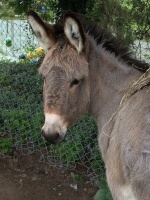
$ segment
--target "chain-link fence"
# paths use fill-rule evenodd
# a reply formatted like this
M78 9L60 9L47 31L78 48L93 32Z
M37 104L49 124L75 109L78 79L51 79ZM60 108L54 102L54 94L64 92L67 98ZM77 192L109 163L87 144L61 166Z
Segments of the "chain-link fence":
M92 118L87 116L82 119L71 128L68 132L64 142L57 146L51 145L47 145L40 135L40 130L44 120L42 104L42 82L41 78L38 74L37 69L39 67L38 64L28 63L29 64L11 63L0 61L0 72L1 76L0 85L1 83L0 96L0 119L1 125L0 132L0 136L3 141L3 145L6 141L6 152L10 149L12 144L16 149L18 149L24 154L30 154L36 152L40 154L40 161L44 162L49 163L50 166L56 166L60 168L67 169L76 169L83 173L88 174L92 174L96 172L103 176L104 170L103 163L101 159L99 151L97 146L97 128ZM5 148L0 145L1 151L5 150ZM10 143L10 147L7 147L9 141Z
M0 28L1 26L0 33L0 58L3 59L10 59L11 61L16 60L14 61L19 61L19 58L24 55L27 56L27 55L30 50L29 48L38 46L38 44L30 29L27 20L23 19L17 19L17 18L14 20L6 20L0 19Z
M0 151L7 153L12 151L12 146L24 154L30 154L36 151L39 155L39 161L47 163L51 166L55 166L64 169L75 169L84 174L92 175L99 174L100 177L104 176L104 166L99 151L97 139L97 128L95 123L91 117L87 116L82 119L73 126L68 132L66 136L65 141L58 146L51 145L47 145L40 135L40 130L44 121L42 101L42 79L38 74L38 69L39 65L38 60L39 55L35 55L35 50L38 46L38 44L31 32L26 19L16 16L15 19L3 20L5 19L0 19L0 76L0 139ZM134 50L137 56L149 60L150 43L139 40L134 41ZM27 58L27 62L21 60ZM11 62L15 60L16 62Z

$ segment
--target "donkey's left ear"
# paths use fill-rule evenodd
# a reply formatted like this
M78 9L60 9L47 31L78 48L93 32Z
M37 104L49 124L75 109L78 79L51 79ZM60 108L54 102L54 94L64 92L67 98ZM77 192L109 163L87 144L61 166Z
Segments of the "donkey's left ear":
M66 12L64 16L64 31L66 36L71 44L76 48L79 53L81 53L83 51L85 43L85 35L83 29L83 28L80 21L79 20L74 14L70 12Z

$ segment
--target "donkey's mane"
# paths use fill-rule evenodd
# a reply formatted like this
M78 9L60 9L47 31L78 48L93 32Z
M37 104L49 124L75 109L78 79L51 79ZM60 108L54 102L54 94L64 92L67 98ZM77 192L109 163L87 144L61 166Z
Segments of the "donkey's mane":
M117 57L121 58L121 60L128 64L130 66L135 68L140 71L144 73L145 72L150 68L150 65L147 63L143 61L136 59L133 53L129 48L123 44L122 43L119 39L114 37L111 33L107 32L99 27L97 24L92 21L86 20L85 19L83 16L79 16L77 15L76 17L80 18L83 28L84 32L91 36L95 41L97 45L101 45L101 47L113 54ZM64 33L63 28L63 20L61 19L58 24L56 24L54 25L56 32L56 36L58 36L58 37Z
M139 60L135 58L133 52L118 39L108 32L107 32L99 27L94 23L93 22L91 23L87 23L83 24L84 29L85 33L87 33L94 38L94 39L98 46L99 45L101 44L103 48L111 53L114 53L117 58L117 56L119 57L126 63L131 66L143 72L146 72L150 67L150 65L147 63L143 61Z

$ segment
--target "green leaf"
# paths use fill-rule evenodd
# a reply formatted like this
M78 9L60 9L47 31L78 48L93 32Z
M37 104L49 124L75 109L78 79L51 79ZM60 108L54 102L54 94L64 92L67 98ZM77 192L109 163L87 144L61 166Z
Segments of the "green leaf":
M113 199L112 195L110 191L108 191L107 196L106 194L107 200L113 200Z
M74 175L73 178L74 182L82 182L83 181L83 177L80 175Z
M104 189L99 189L94 197L94 200L107 200L107 197L106 197L108 190Z
M15 127L19 127L19 121L17 120L15 120L14 119L13 124Z
M5 147L6 144L3 142L4 143L0 143L0 147Z
M1 151L3 153L8 153L8 147L4 147Z
M100 188L103 189L107 189L108 191L108 187L107 180L104 178L102 178L100 182Z

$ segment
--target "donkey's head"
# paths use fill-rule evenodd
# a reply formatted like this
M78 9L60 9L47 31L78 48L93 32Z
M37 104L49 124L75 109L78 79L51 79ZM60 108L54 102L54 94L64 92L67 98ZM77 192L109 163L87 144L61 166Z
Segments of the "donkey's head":
M66 133L67 129L75 120L88 112L90 97L89 69L87 60L88 46L84 32L81 24L74 14L70 13L65 13L63 23L59 24L51 25L42 21L36 13L31 10L28 15L28 20L32 28L34 33L38 40L40 44L45 50L47 52L43 62L39 70L39 72L43 75L44 79L43 93L44 99L44 106L45 122L42 128L42 134L47 141L51 143L57 143L61 141L64 137Z

